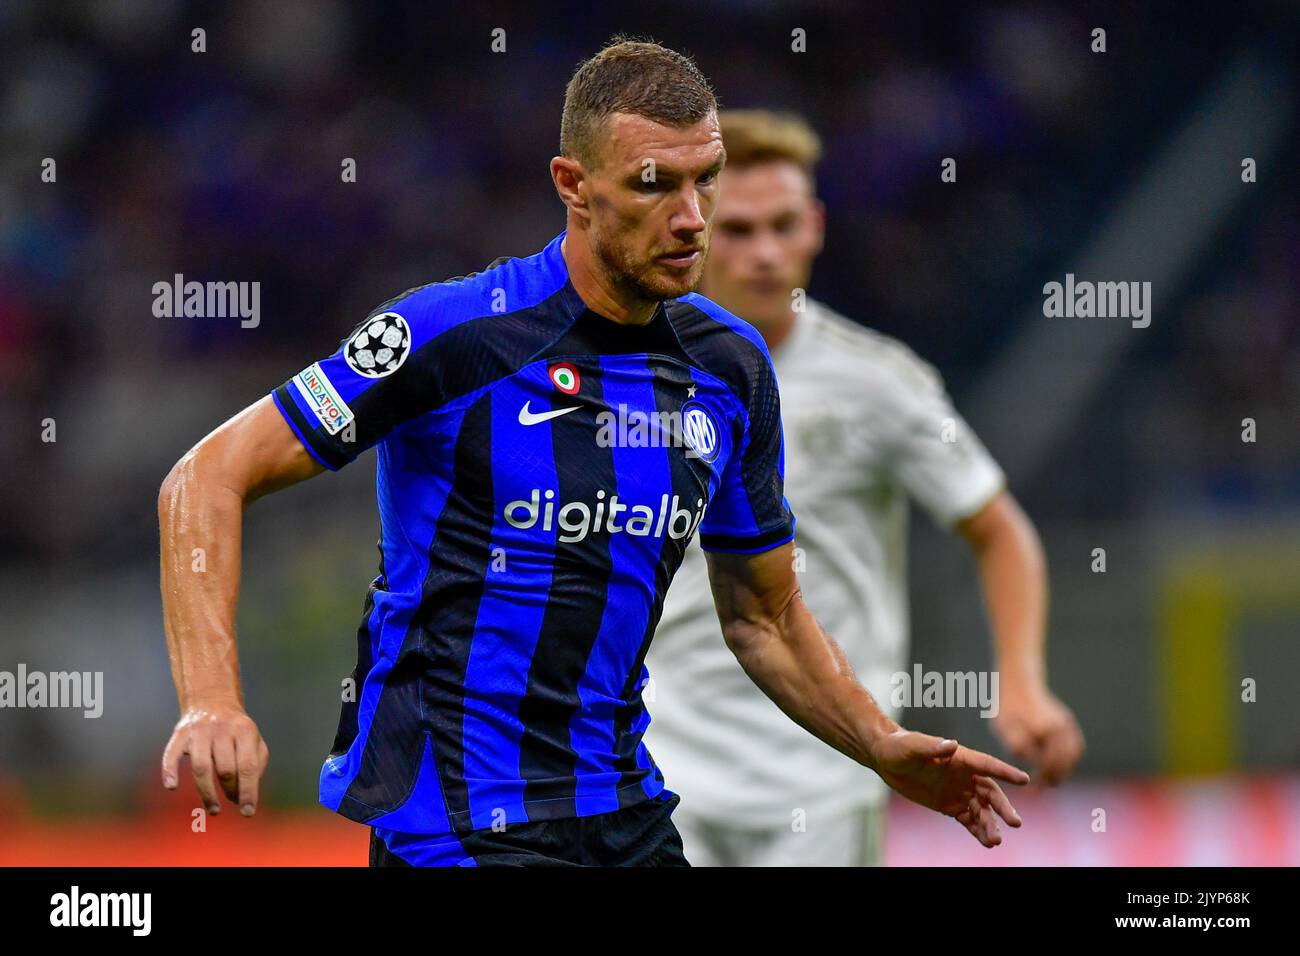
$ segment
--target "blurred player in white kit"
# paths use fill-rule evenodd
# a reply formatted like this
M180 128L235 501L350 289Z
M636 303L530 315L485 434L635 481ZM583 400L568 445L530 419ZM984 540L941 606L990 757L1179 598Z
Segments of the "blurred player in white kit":
M1084 749L1075 716L1049 690L1045 672L1046 566L1036 531L1005 487L1004 474L952 406L936 371L898 341L864 328L803 295L824 235L825 210L816 197L813 170L822 150L817 136L796 116L738 109L720 115L727 157L702 292L756 327L768 343L780 388L786 450L786 494L799 516L795 545L801 550L800 586L825 629L836 636L859 679L891 716L891 675L909 669L906 546L909 499L916 499L940 526L959 532L976 557L994 640L1000 695L993 731L1016 758L1034 763L1040 779L1052 785L1068 776ZM734 866L790 865L851 866L880 864L887 787L877 776L791 722L742 671L721 636L703 554L694 542L672 585L648 660L653 687L647 746L683 800L674 816L691 864Z

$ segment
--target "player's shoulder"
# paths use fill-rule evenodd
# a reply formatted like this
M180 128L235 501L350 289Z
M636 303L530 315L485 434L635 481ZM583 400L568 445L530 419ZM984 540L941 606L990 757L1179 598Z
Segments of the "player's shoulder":
M754 326L699 293L690 293L665 302L665 308L675 332L684 349L694 362L705 371L733 384L737 391L749 393L771 379L771 358L765 340Z
M566 274L555 264L558 254L553 244L529 257L498 257L481 271L434 281L405 290L374 307L358 326L363 326L382 316L397 316L408 326L415 342L427 341L462 326L464 331L486 331L492 320L534 307L557 293L564 285Z
M854 321L823 303L809 300L813 319L811 336L816 352L827 365L842 369L858 378L866 389L895 392L900 388L905 390L941 393L944 388L942 376L935 367L900 340Z
M767 346L762 336L754 326L710 299L698 293L689 293L665 303L675 326L697 340L716 336L715 346L744 352L751 348L755 348L766 354Z

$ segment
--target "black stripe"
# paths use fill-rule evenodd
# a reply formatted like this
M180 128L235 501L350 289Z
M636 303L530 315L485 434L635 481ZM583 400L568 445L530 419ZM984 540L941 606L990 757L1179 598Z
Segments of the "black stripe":
M609 532L604 528L598 533L592 530L583 541L557 542L551 587L518 716L523 728L520 749L521 774L525 780L525 801L548 800L548 813L555 807L564 807L563 817L577 815L574 802L576 755L571 747L570 722L580 707L578 685L597 637L607 601L611 566ZM554 419L551 423L556 475L556 522L561 503L580 501L595 509L598 500L587 489L604 489L608 495L616 491L613 448L601 448L595 439L593 416L605 408L602 383L598 365L584 367L581 396L586 406L582 413Z
M584 307L570 328L543 352L541 356L565 356L569 355L592 356L640 354L669 356L689 365L692 361L679 340L665 309L661 306L647 323L637 325L614 322Z
M736 537L724 535L712 535L701 533L700 538L701 547L707 551L760 552L783 542L793 534L793 521L787 520L782 526L755 536Z
M783 505L783 480L776 467L780 432L779 393L770 361L758 345L690 303L674 300L668 303L668 313L680 338L695 364L726 382L746 410L751 446L747 447L741 462L741 480L758 529L774 529L774 534L788 523L789 513Z
M432 735L443 794L454 829L461 833L470 829L463 740L465 678L476 621L490 560L490 544L495 510L491 458L492 439L490 391L479 397L466 411L459 430L453 456L453 481L430 548L429 570L415 624L425 638L423 652L426 671L423 711ZM407 718L415 722L413 711Z
M290 381L275 387L274 392L280 405L287 413L300 434L315 453L333 470L337 470L348 464L351 459L340 455L328 441L325 433L316 429L324 427L317 421L308 419L298 406L291 392Z
M336 737L330 753L331 758L346 753L358 734L358 717L360 697L365 678L374 665L373 660L370 627L370 619L374 609L376 591L387 589L381 526L381 535L377 543L379 554L379 572L368 589L361 621L357 631L357 663L351 677L353 684L353 701L343 701Z
M429 549L429 566L419 603L376 706L359 769L339 808L363 822L400 807L415 785L423 752L425 724L418 717L423 712L432 735L440 780L450 811L467 809L468 802L464 784L462 738L464 676L474 624L486 572L493 507L491 471L481 463L490 437L490 398L485 394L465 412L453 454L454 480Z
M365 822L397 808L406 800L415 784L422 752L420 726L407 717L419 704L419 682L422 668L410 647L416 643L409 632L398 660L385 682L369 731L357 775L340 801L339 811L349 818Z
M465 410L455 441L452 484L428 550L428 568L419 603L377 705L358 773L338 809L353 819L368 821L401 805L414 787L424 746L424 731L429 730L441 785L453 827L460 833L470 829L468 795L464 779L464 680L475 622L484 587L495 508L492 483L490 390ZM439 369L437 389L448 400L514 374L532 355L565 329L572 319L555 305L563 289L543 302L522 311L466 321L439 337L456 360ZM357 721L344 710L337 745L350 732L355 739Z
M688 540L665 535L654 574L654 599L636 657L627 675L621 695L625 703L616 709L614 719L616 766L621 772L618 786L620 805L626 806L645 798L641 789L630 786L646 776L646 771L636 766L635 754L642 735L632 733L632 726L645 710L640 682L645 659L662 611L665 594L683 559ZM686 370L677 365L651 360L656 411L667 412L680 410L681 399L695 380ZM699 487L703 497L708 487L708 468L701 460L688 458L676 448L669 448L667 454L672 489Z

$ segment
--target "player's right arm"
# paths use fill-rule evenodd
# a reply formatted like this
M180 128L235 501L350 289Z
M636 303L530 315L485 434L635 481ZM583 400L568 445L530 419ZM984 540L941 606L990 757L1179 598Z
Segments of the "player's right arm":
M340 469L411 421L443 403L447 385L461 382L457 375L476 366L458 359L459 352L442 334L473 317L491 314L496 282L486 280L472 284L432 284L394 298L364 318L330 355L308 366L203 439L173 467L160 490L161 586L167 642L181 715L163 755L162 778L167 789L178 787L180 758L188 753L195 783L210 813L219 812L219 789L248 816L256 810L259 781L267 763L267 747L245 709L240 684L234 624L239 584L242 514L254 500L323 472Z
M163 785L169 789L178 787L180 757L188 754L195 783L208 813L219 813L219 789L248 816L257 810L259 782L268 760L268 750L254 721L246 714L240 682L234 623L239 584L243 511L258 498L321 473L325 468L305 448L268 395L224 423L190 450L173 467L161 486L158 502L161 562L160 576L165 633L181 714L162 757Z

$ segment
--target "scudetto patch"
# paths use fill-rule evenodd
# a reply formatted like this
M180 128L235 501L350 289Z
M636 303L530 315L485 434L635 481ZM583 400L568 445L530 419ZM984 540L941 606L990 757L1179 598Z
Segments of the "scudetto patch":
M404 363L410 351L411 335L409 325L402 316L394 312L386 312L369 318L364 325L356 331L345 346L344 353L348 365L357 373L368 378L379 378L392 374Z
M577 394L581 386L581 379L576 366L568 362L560 362L552 365L548 368L548 376L554 387L565 394L572 395Z

